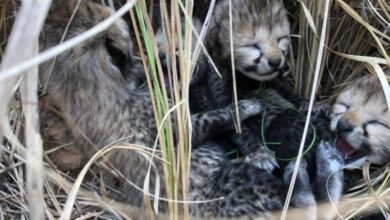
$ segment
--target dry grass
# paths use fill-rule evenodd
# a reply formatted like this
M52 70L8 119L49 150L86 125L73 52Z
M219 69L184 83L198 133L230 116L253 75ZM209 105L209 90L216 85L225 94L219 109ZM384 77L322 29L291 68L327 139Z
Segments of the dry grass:
M110 24L108 22L77 38L63 43L49 51L44 52L37 56L36 43L48 1L22 1L29 10L20 9L20 14L13 27L14 19L20 3L16 0L2 0L0 4L0 115L7 116L0 129L0 219L40 219L44 216L49 219L93 219L98 217L122 219L130 219L137 215L137 209L110 200L99 194L100 174L98 169L89 169L96 159L92 158L76 179L73 172L65 173L57 169L47 159L42 151L37 123L37 99L36 95L37 81L37 64L54 56L101 31ZM390 97L390 90L382 69L390 66L389 54L390 48L390 4L385 0L371 1L336 0L322 1L303 0L285 2L291 14L292 27L293 31L290 64L295 82L295 90L304 96L324 100L331 98L366 70L379 76L386 94ZM160 1L161 11L151 6L155 0L145 2L139 0L130 14L141 59L145 67L149 89L153 97L153 105L160 136L156 138L161 148L164 172L169 201L187 200L187 193L191 127L189 123L188 89L191 76L195 66L190 64L204 48L201 43L193 52L192 45L193 38L191 20L193 13L208 15L205 1ZM360 213L377 207L374 203L379 204L384 214L388 211L389 195L388 183L390 176L389 167L385 166L369 176L368 168L363 169L365 178L361 185L352 193L347 194L339 206L339 219L350 219ZM172 91L166 91L163 80L163 71L158 56L152 24L156 18L161 16L164 29L168 36L169 53L173 63L168 72ZM189 219L187 203L169 202L169 214L160 218L179 219ZM96 158L114 148L125 148L151 154L156 152L135 146L109 146L96 154ZM168 93L172 94L174 108L169 110L167 101ZM177 137L173 137L172 126L176 126L178 131ZM21 77L26 70L28 74L21 85ZM193 12L192 7L194 3L202 5ZM179 55L177 60L175 45L182 45L178 51ZM329 19L325 20L325 9L329 9ZM23 23L32 29L26 34ZM148 201L153 196L146 193L144 200ZM171 124L169 118L174 116L176 124ZM145 214L151 216L155 205ZM118 1L107 1L107 5L114 5ZM83 180L86 174L91 175L88 181ZM182 20L180 14L184 12L186 20ZM143 190L148 192L147 180ZM202 34L198 33L196 38L204 38ZM182 26L187 27L184 34ZM118 14L110 19L119 18ZM210 1L212 7L216 1ZM38 19L29 19L33 16Z

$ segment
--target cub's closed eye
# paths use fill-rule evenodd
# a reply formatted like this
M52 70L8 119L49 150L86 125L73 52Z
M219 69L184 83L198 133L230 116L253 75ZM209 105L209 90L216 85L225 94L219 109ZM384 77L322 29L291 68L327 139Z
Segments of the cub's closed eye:
M335 116L340 115L346 112L347 112L350 107L350 106L344 103L340 102L336 103L335 103L333 107L333 113Z
M390 126L386 124L376 120L371 120L365 123L368 124L373 124L382 126L388 129L390 129Z
M248 44L246 45L245 45L242 47L255 48L260 50L260 47L256 44Z
M341 105L347 109L351 108L350 107L350 106L344 103L340 102L339 102L335 104Z

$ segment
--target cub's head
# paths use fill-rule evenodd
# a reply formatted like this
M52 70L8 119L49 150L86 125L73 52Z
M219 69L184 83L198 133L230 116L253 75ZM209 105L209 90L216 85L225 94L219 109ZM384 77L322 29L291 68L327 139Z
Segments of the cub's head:
M133 48L129 33L129 28L123 20L119 19L111 26L106 30L92 38L66 51L58 56L53 69L51 69L52 61L49 61L41 65L41 72L40 76L43 84L48 83L48 87L53 87L64 82L64 80L73 81L67 84L72 85L87 85L81 81L91 82L98 80L115 81L119 83L125 83L131 79L136 79L135 60L132 52ZM82 1L68 27L67 26L77 5L77 0L58 0L53 2L51 7L40 38L41 51L59 44L64 33L67 29L65 40L75 37L92 28L113 14L113 11L108 7L88 1Z
M165 32L164 34L164 32L162 27L161 27L157 30L156 35L156 41L158 49L160 61L161 61L162 65L166 66L170 65L169 59L171 62L172 58L170 60L169 57L169 42ZM193 27L198 34L200 34L202 28L202 24L200 20L197 18L193 17L191 21L191 23ZM192 42L191 47L193 53L198 43L198 39L194 33L192 36ZM182 40L185 41L186 37L185 34L186 32L185 27L186 27L184 23L185 21L183 16L181 21L182 27L181 34L182 32ZM176 52L176 57L178 54L179 47L178 40L179 40L177 36L176 37L173 43L174 43L174 47ZM184 41L183 44L181 45L185 45ZM202 59L204 59L203 56Z
M367 160L377 164L383 164L390 161L390 113L386 103L385 96L378 78L374 76L361 79L352 87L340 94L333 106L331 117L331 129L338 132L340 136L338 146L347 156L356 152L354 151L359 151L367 156Z
M173 59L170 53L169 42L165 32L163 30L161 26L156 33L156 40L158 51L159 58L162 65L165 69L170 66ZM191 80L191 84L198 84L203 76L204 72L207 67L207 61L205 55L200 51L196 61L195 62L195 70L192 76ZM179 64L179 40L176 34L174 42L174 46L175 52L174 56L176 56L176 67L178 70L180 69ZM194 17L193 17L191 22L193 27L199 36L202 28L202 24L200 20ZM196 48L198 45L198 39L196 35L192 33L191 48L191 56L194 56ZM182 19L182 31L181 29L182 37L182 45L186 45L186 32L184 22L184 16Z
M287 13L280 0L232 0L233 45L236 69L246 76L259 81L269 80L274 78L279 74L277 70L285 64L288 50L290 29L287 17ZM218 3L216 7L213 19L211 23L207 39L207 43L208 49L214 58L230 59L231 52L230 48L229 25L229 0L223 0Z

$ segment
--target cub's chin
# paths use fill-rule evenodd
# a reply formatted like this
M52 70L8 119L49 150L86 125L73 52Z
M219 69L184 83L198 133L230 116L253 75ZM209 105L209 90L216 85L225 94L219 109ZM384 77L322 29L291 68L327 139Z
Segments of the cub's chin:
M252 79L259 81L268 81L273 79L277 77L279 73L279 71L272 71L264 73L256 72L249 72L244 70L239 72L246 76Z

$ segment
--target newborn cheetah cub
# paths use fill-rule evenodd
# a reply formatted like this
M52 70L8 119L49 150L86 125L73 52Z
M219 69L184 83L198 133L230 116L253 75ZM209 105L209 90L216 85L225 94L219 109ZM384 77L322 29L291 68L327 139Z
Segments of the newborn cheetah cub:
M338 133L340 137L337 145L347 159L353 160L357 157L365 156L367 161L380 165L388 163L390 159L390 114L383 89L377 76L367 76L357 80L357 82L350 88L341 93L337 98L333 106L331 117L331 128ZM388 69L386 74L390 76L390 72Z
M259 87L260 81L264 81L273 79L277 76L280 69L285 65L289 42L289 23L287 17L287 12L283 6L282 2L278 0L271 1L263 0L232 0L232 14L231 16L233 32L233 49L235 68L237 92L240 99ZM212 104L214 108L219 108L231 104L233 99L233 85L231 65L231 42L229 37L230 27L229 0L218 1L216 6L214 16L210 24L209 30L206 39L206 46L212 58L216 64L222 76L222 79L213 73L207 74L207 82ZM228 135L235 144L246 157L246 161L258 167L265 169L272 170L276 164L276 162L270 152L264 149L260 144L260 138L256 135L251 134L244 121L241 127L241 135L234 132Z
M236 70L248 77L258 81L270 80L276 77L278 73L277 70L285 64L288 50L290 29L287 17L287 12L279 0L270 1L264 0L232 0L233 46L234 58ZM224 62L230 62L231 57L229 31L230 33L229 18L229 1L225 0L220 2L216 7L214 17L210 26L210 30L207 37L207 42L208 50L214 59Z

